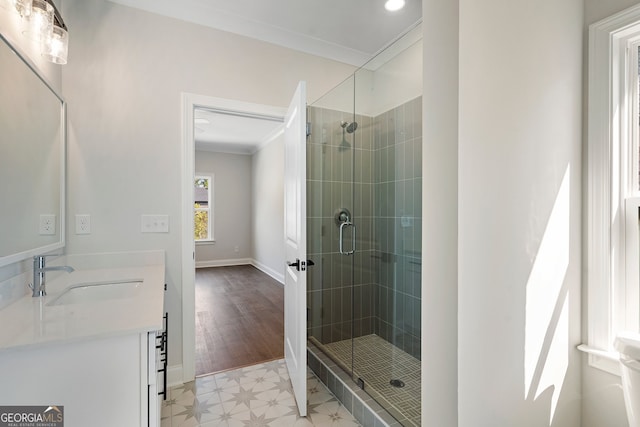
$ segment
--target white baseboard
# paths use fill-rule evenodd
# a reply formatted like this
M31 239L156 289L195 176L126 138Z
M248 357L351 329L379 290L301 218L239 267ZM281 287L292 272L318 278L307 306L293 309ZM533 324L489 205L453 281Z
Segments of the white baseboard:
M249 258L243 258L241 259L231 259L219 260L201 261L197 261L195 264L196 269L199 268L216 267L229 266L244 265L248 265L252 264L252 260Z
M272 277L272 278L276 280L280 283L284 285L284 274L278 272L254 259L251 263L253 266Z
M178 385L182 385L184 383L183 376L183 371L181 363L180 365L167 366L167 387L173 387Z

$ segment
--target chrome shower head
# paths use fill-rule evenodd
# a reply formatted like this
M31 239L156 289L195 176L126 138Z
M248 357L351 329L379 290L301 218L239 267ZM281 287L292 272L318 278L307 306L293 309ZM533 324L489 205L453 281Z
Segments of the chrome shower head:
M341 127L346 130L347 133L354 133L358 126L357 122L351 122L341 121Z

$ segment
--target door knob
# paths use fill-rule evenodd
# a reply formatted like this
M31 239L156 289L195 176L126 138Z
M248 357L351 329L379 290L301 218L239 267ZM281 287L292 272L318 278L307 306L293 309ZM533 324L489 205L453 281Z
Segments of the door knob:
M313 261L312 260L302 261L298 260L297 258L295 262L291 262L287 261L287 265L291 267L295 267L297 271L304 271L306 270L306 266L311 266L315 265Z
M300 271L300 260L298 259L297 258L295 262L291 262L287 261L287 265L290 267L295 267L297 271Z

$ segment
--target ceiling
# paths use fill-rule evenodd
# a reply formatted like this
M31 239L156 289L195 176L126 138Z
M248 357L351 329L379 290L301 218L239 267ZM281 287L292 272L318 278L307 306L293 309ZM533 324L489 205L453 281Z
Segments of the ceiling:
M257 39L357 66L363 64L422 18L422 0L406 0L405 8L396 12L387 12L384 7L385 0L179 0L108 0L116 3Z
M108 0L116 3L264 41L296 50L357 66L363 65L422 19L422 0L406 0L406 6L398 12L387 12L384 7L385 0L156 0ZM195 116L201 122L195 124L196 149L202 150L249 154L255 152L259 146L270 139L282 123L258 118L242 117L197 109Z
M194 137L196 150L243 154L252 154L259 149L261 145L269 142L282 131L283 123L282 119L268 116L263 117L232 114L200 108L196 108L194 112Z

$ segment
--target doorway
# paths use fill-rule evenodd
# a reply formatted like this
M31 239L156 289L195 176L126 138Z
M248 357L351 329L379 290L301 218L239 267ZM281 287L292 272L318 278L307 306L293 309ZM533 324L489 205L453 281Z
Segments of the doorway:
M195 361L196 340L195 335L196 330L195 325L196 308L195 303L195 280L196 254L194 238L193 203L195 167L195 135L196 131L194 123L196 109L200 108L241 117L249 117L264 116L274 118L283 118L286 110L276 107L242 102L193 94L183 93L182 98L183 127L182 138L182 208L181 232L182 236L182 309L183 313L182 324L183 339L182 354L182 381L187 382L193 380L196 374ZM260 251L261 245L258 241L249 257L251 263L278 281L284 274L278 269L283 269L284 263L284 255L273 251ZM264 145L269 144L281 136L281 131L275 133L265 140ZM260 235L258 239L270 239L269 234L274 230L266 230L265 236ZM280 240L283 233L276 233Z

